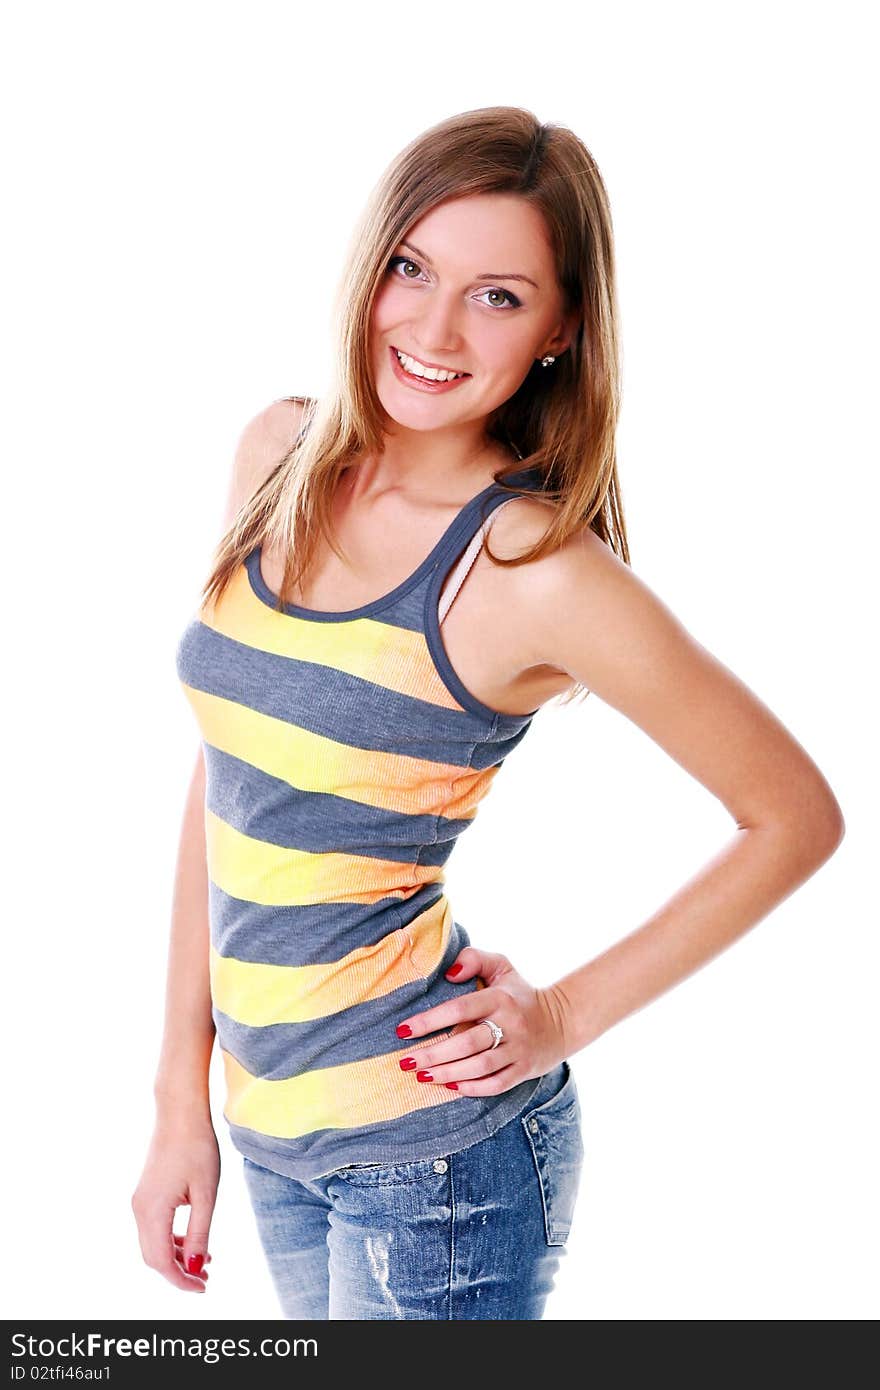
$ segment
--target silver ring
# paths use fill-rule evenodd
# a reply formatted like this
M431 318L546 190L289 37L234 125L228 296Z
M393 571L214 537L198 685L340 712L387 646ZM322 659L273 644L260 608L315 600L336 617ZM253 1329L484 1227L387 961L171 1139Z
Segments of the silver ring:
M479 1021L486 1025L491 1031L493 1038L493 1042L488 1050L493 1050L504 1038L504 1033L500 1026L490 1019L484 1018Z

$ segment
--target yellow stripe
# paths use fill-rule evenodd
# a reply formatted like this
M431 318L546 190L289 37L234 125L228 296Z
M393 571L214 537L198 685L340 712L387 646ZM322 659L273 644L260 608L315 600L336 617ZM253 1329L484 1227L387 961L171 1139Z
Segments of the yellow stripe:
M392 753L359 748L304 730L295 724L261 713L235 701L206 693L184 684L183 689L191 704L204 740L212 746L302 791L336 794L354 802L408 814L442 815L465 819L475 816L477 806L487 792L501 764L479 770Z
M270 1136L291 1139L322 1129L346 1129L397 1119L418 1110L461 1098L459 1094L437 1083L418 1083L414 1071L402 1072L398 1060L453 1034L449 1031L433 1034L430 1040L414 1040L405 1048L377 1057L309 1072L293 1078L269 1080L254 1077L229 1053L221 1047L227 1092L224 1116L230 1122Z
M305 619L270 608L254 593L244 563L235 572L218 604L208 603L197 615L206 625L240 643L273 654L295 658L335 669L456 712L463 709L442 681L433 662L423 633L366 618L327 622Z
M390 932L375 945L356 949L335 963L294 967L245 962L221 956L211 947L211 986L214 1003L223 1012L241 1024L256 1027L279 1023L299 1023L326 1017L363 1002L383 996L408 983L427 978L438 965L448 944L452 923L450 903L444 896L404 928Z
M242 900L268 906L293 906L345 902L372 904L381 898L398 894L410 896L414 886L442 882L442 868L332 852L315 853L282 847L246 836L206 808L205 821L207 865L210 880L225 893Z

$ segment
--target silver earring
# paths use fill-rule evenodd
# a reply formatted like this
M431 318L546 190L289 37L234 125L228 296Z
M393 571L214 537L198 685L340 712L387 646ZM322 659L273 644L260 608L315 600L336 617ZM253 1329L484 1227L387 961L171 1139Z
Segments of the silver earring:
M546 355L541 360L541 364L543 367L547 367L555 362L555 357L550 355Z

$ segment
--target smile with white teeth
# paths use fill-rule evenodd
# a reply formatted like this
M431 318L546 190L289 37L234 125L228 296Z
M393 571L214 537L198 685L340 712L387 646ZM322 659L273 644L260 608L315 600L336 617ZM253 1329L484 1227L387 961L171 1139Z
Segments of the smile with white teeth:
M466 373L444 370L425 366L416 359L400 352L395 348L396 355L404 370L410 374L430 380L441 381L446 381L467 375Z

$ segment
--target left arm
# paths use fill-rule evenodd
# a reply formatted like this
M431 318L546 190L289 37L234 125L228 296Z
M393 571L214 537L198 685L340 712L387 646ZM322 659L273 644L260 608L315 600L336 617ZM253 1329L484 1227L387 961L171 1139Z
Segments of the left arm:
M553 664L633 721L727 807L737 829L713 859L640 927L548 988L535 991L503 957L466 947L457 980L481 976L488 986L408 1019L414 1036L454 1024L469 1029L419 1052L419 1064L438 1082L456 1081L463 1094L495 1094L538 1074L580 1049L698 969L755 925L817 870L840 844L845 828L841 809L825 778L795 738L744 683L694 639L652 590L591 531L583 531L529 569L528 607L534 614L532 664ZM487 1015L503 1027L506 1041L490 1051L488 1030L472 1026Z

